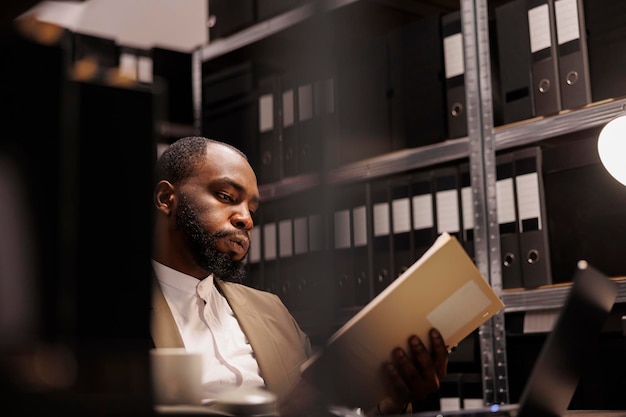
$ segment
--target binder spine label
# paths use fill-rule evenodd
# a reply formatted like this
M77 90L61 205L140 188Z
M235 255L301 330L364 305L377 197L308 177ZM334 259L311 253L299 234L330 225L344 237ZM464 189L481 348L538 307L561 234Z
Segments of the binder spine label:
M531 52L534 53L551 47L552 43L551 39L549 7L546 3L529 10L528 13L530 40Z
M578 14L577 0L560 0L555 2L556 27L558 44L561 45L571 41L580 39L579 17Z

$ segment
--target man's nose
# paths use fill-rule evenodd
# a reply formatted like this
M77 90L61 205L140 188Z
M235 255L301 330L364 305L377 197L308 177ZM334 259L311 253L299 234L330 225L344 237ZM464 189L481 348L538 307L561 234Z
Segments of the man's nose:
M239 229L250 230L253 228L253 222L252 215L250 211L247 206L240 205L237 210L231 218L231 222L235 227Z

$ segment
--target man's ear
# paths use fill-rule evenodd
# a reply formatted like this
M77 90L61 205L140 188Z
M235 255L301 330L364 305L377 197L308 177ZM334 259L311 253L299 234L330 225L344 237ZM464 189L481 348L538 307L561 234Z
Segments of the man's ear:
M154 203L157 210L162 212L168 215L172 212L175 202L176 197L174 191L175 188L172 184L165 180L161 180L155 187L154 196Z

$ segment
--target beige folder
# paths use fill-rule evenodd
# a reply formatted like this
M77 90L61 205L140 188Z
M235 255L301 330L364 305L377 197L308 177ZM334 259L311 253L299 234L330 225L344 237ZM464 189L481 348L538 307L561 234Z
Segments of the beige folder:
M325 347L303 364L303 377L316 385L327 395L331 403L340 406L368 408L375 405L385 396L384 381L381 371L382 363L391 358L391 350L398 345L406 349L409 335L416 334L428 345L428 332L433 326L440 330L449 348L454 346L503 308L503 303L487 282L456 238L444 232L426 253L330 337Z

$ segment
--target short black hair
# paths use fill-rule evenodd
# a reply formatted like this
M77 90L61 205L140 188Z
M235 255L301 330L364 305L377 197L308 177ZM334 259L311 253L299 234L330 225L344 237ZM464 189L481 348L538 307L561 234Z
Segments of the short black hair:
M235 151L247 160L247 156L242 151L228 143L200 136L189 136L178 139L168 146L156 162L155 177L157 183L161 180L166 180L175 185L188 178L199 164L204 161L204 157L206 153L206 149L209 144L215 144L227 147Z

